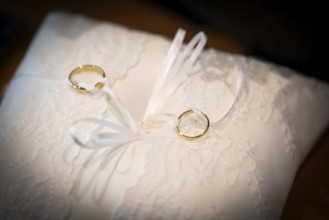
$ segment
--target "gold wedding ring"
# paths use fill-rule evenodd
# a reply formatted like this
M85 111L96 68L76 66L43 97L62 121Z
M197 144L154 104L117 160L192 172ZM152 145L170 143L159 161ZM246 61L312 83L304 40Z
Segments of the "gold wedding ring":
M76 91L84 93L88 92L89 91L85 88L81 86L77 85L77 84L78 83L71 79L76 75L87 71L88 71L96 73L100 75L104 78L106 77L105 73L103 69L95 65L81 65L83 66L78 66L78 67L72 70L68 77L70 84ZM104 85L104 83L100 82L99 82L95 84L95 86L97 89L101 89Z
M196 111L191 109L184 112L180 115L179 115L178 119L178 123L176 127L176 132L177 130L178 135L187 140L195 140L200 138L205 135L208 131L210 126L210 122L208 117L204 112L200 111L201 114L205 120L207 124L206 125L204 130L200 133L196 135L192 136L187 135L182 132L180 128L182 123L183 118L195 112Z

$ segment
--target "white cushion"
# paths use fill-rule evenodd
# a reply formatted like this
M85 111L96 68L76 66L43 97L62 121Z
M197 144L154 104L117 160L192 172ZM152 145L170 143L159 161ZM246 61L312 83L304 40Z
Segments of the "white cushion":
M138 120L142 120L171 41L160 36L128 29L114 24L95 21L85 17L54 12L47 17L6 91L0 110L0 162L0 191L0 219L62 219L66 217L76 219L279 219L292 182L298 168L329 121L329 87L325 83L300 75L289 69L242 56L222 52L212 49L205 50L198 61L199 70L195 73L175 92L159 113L169 113L177 115L190 108L198 108L207 114L211 122L221 118L233 103L238 74L236 70L243 66L245 78L241 93L234 108L223 121L210 127L209 131L201 140L189 141L178 136L170 123L155 129L150 135L128 145L122 157L116 156L105 169L99 169L99 163L84 169L82 164L94 150L80 148L70 137L69 129L74 121L86 117L92 117L110 120L114 117L104 96L78 93L69 86L67 77L71 70L82 64L94 64L103 68L110 80L117 79L113 87L115 93ZM83 197L76 198L75 191L88 185L90 180L92 184ZM104 196L102 203L96 204L93 198L94 189ZM78 179L78 172L84 170L82 177Z

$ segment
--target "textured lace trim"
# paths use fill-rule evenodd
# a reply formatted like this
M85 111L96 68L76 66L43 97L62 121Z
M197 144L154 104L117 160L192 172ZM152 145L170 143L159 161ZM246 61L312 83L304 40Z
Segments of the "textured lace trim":
M66 78L69 71L79 65L90 64L101 66L110 78L124 78L130 68L135 65L137 62L145 41L146 35L141 32L133 31L120 26L106 23L102 23L88 19L84 17L74 17L67 15L50 15L46 20L41 30L40 30L25 59L18 71L18 74L29 74L41 76L47 75L57 78ZM71 27L71 29L63 29L63 27Z

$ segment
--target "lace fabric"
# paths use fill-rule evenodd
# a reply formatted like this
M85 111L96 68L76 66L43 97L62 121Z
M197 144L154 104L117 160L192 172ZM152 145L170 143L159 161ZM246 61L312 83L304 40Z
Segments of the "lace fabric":
M138 60L138 56L142 50L146 35L144 33L127 29L117 25L107 23L103 23L80 16L75 17L67 14L59 14L62 16L57 16L57 14L50 14L45 21L41 29L35 38L25 58L17 72L18 75L34 75L34 76L66 79L68 70L71 70L78 65L91 64L100 66L114 79L124 78L130 68L136 64Z
M79 148L73 144L68 134L68 129L73 118L77 118L81 115L91 115L102 118L107 109L107 103L103 100L92 97L83 97L78 94L72 93L66 84L59 84L56 89L49 91L47 95L48 99L43 105L39 106L41 110L37 116L35 114L35 106L31 104L34 97L29 95L26 100L18 106L6 110L6 107L1 108L1 127L5 127L7 131L1 131L1 147L2 155L8 158L1 158L7 162L3 175L5 180L1 198L1 219L63 219L68 213L71 198L70 191L73 183L72 179L73 163L75 158L79 153ZM19 86L22 82L13 82L12 86ZM86 105L87 102L98 100L92 105ZM24 78L13 80L16 81L24 81ZM3 117L6 113L10 117ZM12 113L12 109L17 110Z
M93 151L79 148L69 137L69 128L73 121L85 117L112 119L113 115L105 97L77 93L68 86L65 80L69 71L80 64L93 63L111 71L110 78L121 79L123 84L132 75L132 68L139 65L140 57L150 52L144 47L146 43L156 41L154 36L125 29L121 27L96 22L88 19L56 14L47 19L8 89L0 111L0 134L1 176L0 219L89 219L96 216L100 219L278 219L295 173L303 158L311 148L311 144L329 120L327 113L328 107L329 89L327 85L298 76L294 72L253 59L212 50L204 51L198 61L199 67L173 95L169 102L162 108L161 112L179 113L191 107L199 108L208 115L211 121L215 121L223 116L234 99L238 67L245 66L245 83L235 106L222 122L212 127L204 138L191 142L178 137L171 124L167 123L139 141L130 145L122 156L118 155L103 169L98 171L99 163L87 169L82 179L78 178L79 170L84 169L83 162ZM96 193L104 195L104 203L99 207L94 204L93 192L88 191L83 199L75 198L74 193L78 185L86 187L97 171ZM154 69L151 62L144 69ZM163 60L164 56L160 55L153 60ZM313 131L307 135L310 128L303 124L309 124ZM50 38L54 40L52 45L47 44ZM17 93L17 87L25 92ZM296 113L301 106L304 111ZM65 28L74 25L76 29ZM49 50L55 53L49 57ZM58 47L66 50L54 50ZM94 127L85 129L98 129Z

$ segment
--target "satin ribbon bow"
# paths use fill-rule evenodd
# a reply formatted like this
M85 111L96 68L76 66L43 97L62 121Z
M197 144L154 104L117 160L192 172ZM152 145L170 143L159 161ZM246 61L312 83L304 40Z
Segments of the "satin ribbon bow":
M77 198L81 198L87 193L90 188L93 188L93 197L96 204L101 204L105 193L106 185L97 196L97 184L100 173L99 171L103 170L114 157L119 154L113 170L111 171L110 176L112 175L124 153L131 147L131 144L142 139L147 134L141 130L139 124L123 103L115 94L111 88L108 78L104 78L99 82L105 85L100 89L96 88L89 84L80 82L78 85L83 87L91 93L104 95L107 99L113 110L112 112L119 123L112 121L94 118L85 118L75 121L70 128L70 134L74 142L83 148L95 149L85 161L82 169L80 169L76 182L80 184L80 180L84 175L87 168L97 163L99 164L98 171L97 170L81 190L78 184ZM195 72L195 64L201 53L206 43L206 37L203 32L198 33L184 48L183 43L185 35L185 31L179 28L166 56L162 70L156 83L144 116L142 122L147 122L149 118L153 118L152 123L152 127L158 127L169 121L173 122L173 124L177 124L177 115L165 114L158 115L158 113L172 94L186 81L188 74ZM88 123L109 130L103 133L98 129L88 132L84 141L78 137L78 131L80 123ZM99 154L97 149L107 148Z

